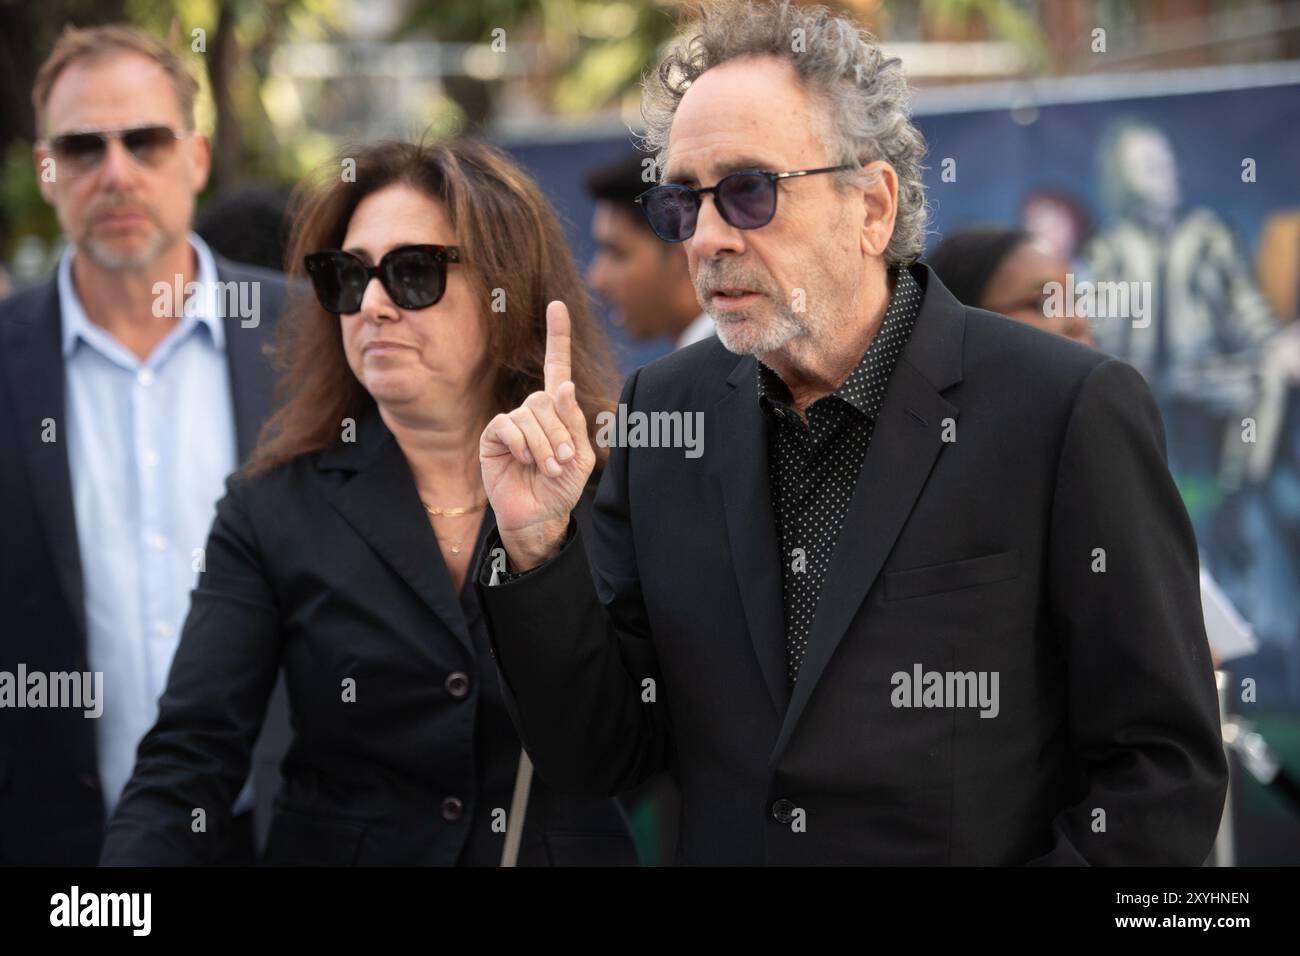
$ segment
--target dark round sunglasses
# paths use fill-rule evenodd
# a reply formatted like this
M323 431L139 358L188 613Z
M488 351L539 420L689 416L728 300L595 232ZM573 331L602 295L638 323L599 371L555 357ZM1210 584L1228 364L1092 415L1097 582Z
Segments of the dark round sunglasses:
M672 243L682 242L692 237L695 232L703 195L712 193L717 210L725 222L738 229L756 229L768 224L775 216L777 201L777 185L780 180L839 171L854 168L850 163L834 166L778 173L764 170L741 170L725 175L714 187L696 188L676 183L657 184L635 198L654 232L664 241Z
M192 135L192 131L176 131L167 126L157 125L114 130L71 132L53 137L48 144L57 164L67 172L76 175L91 171L104 161L110 140L118 139L136 162L148 167L156 167L172 154L177 141Z
M439 245L407 245L391 249L374 267L352 253L339 250L326 250L305 255L304 262L318 300L325 311L334 314L350 314L359 312L369 280L377 276L393 303L403 309L423 309L435 304L444 296L448 262L461 262L459 247Z

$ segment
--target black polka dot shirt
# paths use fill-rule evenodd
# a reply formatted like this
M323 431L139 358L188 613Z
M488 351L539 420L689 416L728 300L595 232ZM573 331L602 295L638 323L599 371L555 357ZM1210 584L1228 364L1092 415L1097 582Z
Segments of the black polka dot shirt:
M769 481L782 559L783 600L788 676L793 686L803 659L829 562L844 521L888 383L920 311L924 293L906 268L893 270L894 290L882 325L859 364L837 391L816 401L806 411L807 425L793 409L790 390L775 372L759 362L758 393L768 424Z

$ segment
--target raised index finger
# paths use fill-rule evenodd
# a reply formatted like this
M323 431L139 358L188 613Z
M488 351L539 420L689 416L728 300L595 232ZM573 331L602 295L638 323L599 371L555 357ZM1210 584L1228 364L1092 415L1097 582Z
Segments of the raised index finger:
M557 300L549 303L546 311L547 337L544 364L544 390L553 397L561 385L571 379L571 354L570 317L567 308L563 302Z

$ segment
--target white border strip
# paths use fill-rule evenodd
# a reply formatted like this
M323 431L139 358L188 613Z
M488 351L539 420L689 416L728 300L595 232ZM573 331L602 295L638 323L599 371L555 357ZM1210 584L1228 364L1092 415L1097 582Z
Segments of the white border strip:
M1115 101L1300 84L1300 60L1194 68L1174 70L1041 78L914 89L912 111L917 116L1003 110L1019 107ZM488 131L494 142L508 146L542 145L631 136L622 120L609 113L576 117L530 117L496 124Z
M927 87L914 90L913 113L917 116L1008 109L1014 106L1043 106L1194 94L1300 84L1300 61L1293 61L1192 68L1176 70L1056 77L941 87Z

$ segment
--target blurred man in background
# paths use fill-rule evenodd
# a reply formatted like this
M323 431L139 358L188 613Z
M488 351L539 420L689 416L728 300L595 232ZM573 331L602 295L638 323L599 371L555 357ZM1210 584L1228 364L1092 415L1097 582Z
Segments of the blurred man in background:
M36 77L33 93L38 137L34 158L42 195L54 208L69 245L54 278L0 302L0 447L16 464L0 471L0 581L0 682L0 784L0 864L94 865L98 858L104 825L133 769L138 741L151 726L203 557L203 548L225 477L250 453L271 402L271 372L262 354L287 295L281 275L219 260L190 229L196 197L207 181L211 147L193 125L197 85L178 56L158 40L127 26L65 31ZM237 828L224 860L245 863L253 860L253 791L247 785L235 805ZM262 744L288 736L281 701L273 704ZM259 778L258 810L268 810L275 777Z
M586 176L587 193L596 201L591 233L598 249L587 271L588 284L613 306L613 321L638 342L669 338L675 351L714 335L713 319L701 310L683 253L655 237L634 199L654 184L653 157L633 148L617 160L591 169ZM675 851L681 797L668 774L659 774L620 798L626 808L643 865L670 864ZM649 182L642 177L647 160L651 170Z
M683 251L657 240L634 201L637 196L654 184L653 158L635 150L620 159L589 171L586 182L588 193L596 201L591 233L598 249L587 272L588 284L613 306L613 321L638 341L670 338L676 350L715 334L711 317L701 311ZM650 180L643 179L644 162L650 162Z

